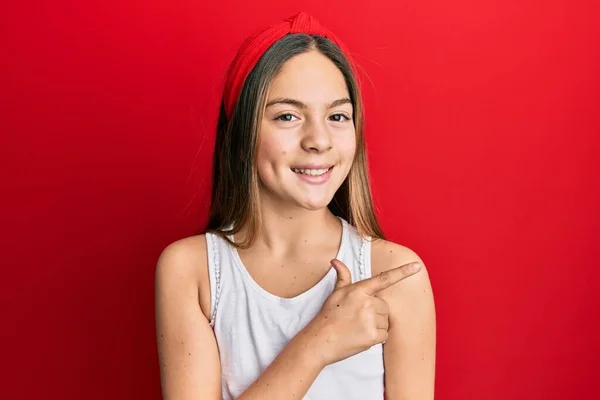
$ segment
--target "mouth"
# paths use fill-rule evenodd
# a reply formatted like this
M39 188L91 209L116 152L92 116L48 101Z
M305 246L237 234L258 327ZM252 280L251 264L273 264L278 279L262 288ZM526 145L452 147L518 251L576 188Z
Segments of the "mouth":
M295 173L295 176L305 183L312 185L318 185L325 184L329 180L332 175L333 166L322 165L318 165L310 168L291 168L291 171Z
M293 168L292 166L291 170L295 173L303 175L316 177L324 175L330 171L334 167L332 166L328 167L320 168Z

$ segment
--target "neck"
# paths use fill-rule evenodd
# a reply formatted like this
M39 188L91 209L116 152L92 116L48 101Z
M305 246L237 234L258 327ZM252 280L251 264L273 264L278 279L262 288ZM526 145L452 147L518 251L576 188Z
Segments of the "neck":
M256 239L255 245L265 248L274 253L286 253L301 244L307 244L331 240L332 235L339 236L342 228L339 220L327 207L316 210L308 210L300 207L276 206L264 198L260 205L262 218L260 222L261 228Z

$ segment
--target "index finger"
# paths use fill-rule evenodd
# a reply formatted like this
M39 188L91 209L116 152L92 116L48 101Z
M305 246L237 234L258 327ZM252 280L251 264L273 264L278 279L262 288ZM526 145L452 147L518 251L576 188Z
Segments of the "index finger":
M413 275L420 270L421 266L419 262L413 262L385 271L384 271L377 275L357 283L356 284L357 286L363 288L366 294L372 295L391 286L400 281L408 277Z

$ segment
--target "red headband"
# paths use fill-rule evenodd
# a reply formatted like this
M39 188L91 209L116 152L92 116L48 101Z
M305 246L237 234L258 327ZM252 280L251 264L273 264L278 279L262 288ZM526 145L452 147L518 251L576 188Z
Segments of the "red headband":
M331 32L321 25L315 18L304 12L301 12L294 16L290 17L279 23L271 26L251 36L244 41L229 69L225 83L224 92L224 99L226 115L230 119L246 79L261 57L268 49L273 44L288 34L299 33L305 33L311 35L319 35L327 38L337 45L348 58L349 56L347 50L341 41Z

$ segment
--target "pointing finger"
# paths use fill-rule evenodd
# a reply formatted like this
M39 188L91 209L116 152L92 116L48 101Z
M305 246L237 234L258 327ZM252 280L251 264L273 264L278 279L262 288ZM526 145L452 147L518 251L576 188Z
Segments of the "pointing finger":
M391 286L404 279L415 274L420 270L421 266L418 262L407 264L381 273L368 279L362 281L356 284L364 289L367 294L372 295Z

